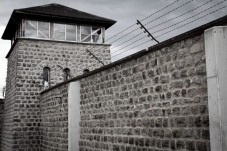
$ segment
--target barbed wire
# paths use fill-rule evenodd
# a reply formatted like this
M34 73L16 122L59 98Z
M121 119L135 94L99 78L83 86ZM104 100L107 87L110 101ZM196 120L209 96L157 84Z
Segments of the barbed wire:
M211 1L206 2L203 4L195 8L180 15L168 20L158 24L152 27L148 28L148 30L152 29L156 27L164 24L178 18L183 16L195 10L200 8L213 1L214 0L209 0ZM111 48L113 49L118 47L130 41L140 35L144 33L142 32L138 34L137 34L131 38ZM118 51L119 50L114 50L116 51L112 52L112 54Z
M146 38L147 36L148 35L144 36L141 38L137 40L136 40L129 44L114 52L112 54L117 52L133 44L134 43L138 42L139 41Z
M180 26L169 31L164 33L157 36L156 38L158 38L169 33L174 31L187 25L201 19L216 12L221 11L219 10L223 9L227 7L227 5L224 6L213 11L209 13L198 18L187 23Z
M221 4L225 2L227 0L223 0L225 1L222 1L214 5L213 6L206 9L200 12L185 19L179 22L169 26L165 28L163 28L154 32L151 33L154 34L162 31L172 27L185 21L190 19L203 13Z
M148 22L144 24L144 26L149 24L167 15L173 12L178 9L179 9L188 4L192 2L193 1L195 0L191 0L181 5L170 11L169 11L166 13Z
M171 6L180 0L177 0L173 2L161 9L148 16L141 20L140 19L141 22L147 19L160 12Z
M113 49L118 47L124 44L125 43L129 42L130 41L136 37L144 33L142 32L138 34L127 40L111 48ZM115 52L111 52L114 53L118 51L113 51Z
M142 45L151 41L154 41L151 39L149 40L148 40L140 44L130 48L131 49L128 49L116 55L115 55L112 57L110 58L113 58L120 55L121 54L128 51L133 49L137 47Z
M144 26L153 22L167 15L172 12L173 12L178 9L179 9L188 4L192 2L193 1L195 0L191 0L187 2L186 2L179 6L175 8L170 11L169 11L166 13L158 17L153 20L148 22L149 23L144 24ZM125 37L138 30L139 29L141 28L139 27L122 36L115 40L110 42L111 43L113 43L120 40ZM106 41L108 41L107 39Z
M176 0L170 4L155 12L141 20L142 21L146 20L147 19L160 12L171 6L180 0ZM116 34L111 37L106 39L106 41L108 41L113 38L120 34L122 34L122 32L124 32L128 30L134 26L136 25L136 23L132 25L131 25L123 30L122 30Z
M195 8L184 13L180 15L170 19L166 21L160 23L154 26L148 28L148 30L152 29L159 26L171 21L178 18L183 16L196 10L197 9L198 9L213 1L214 0L209 0L211 1L206 2L203 4Z
M125 37L138 30L139 29L141 28L139 27L137 27L137 28L122 36L115 40L109 43L113 43L120 40Z
M123 30L122 30L116 34L109 38L107 38L105 42L106 42L115 37L118 35L123 34L121 33L127 31L136 25L136 23L132 25L131 25Z
M207 16L217 12L227 7L227 5L224 6L213 11L200 17L193 20L180 26L178 26L178 27L168 31L164 33L157 36L155 37L157 38L161 37L167 34L183 27L194 22L203 18ZM123 51L120 53L111 57L112 58L114 58L120 55L121 54L133 49L149 42L153 40L148 40L142 43L132 47L124 51ZM223 0L225 1L227 0Z

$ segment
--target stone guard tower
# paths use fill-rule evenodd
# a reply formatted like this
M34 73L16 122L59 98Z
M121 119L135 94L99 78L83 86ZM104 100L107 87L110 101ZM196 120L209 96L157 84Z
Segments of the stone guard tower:
M40 135L39 131L40 121L40 115L39 94L42 90L75 76L82 74L84 71L93 70L103 65L88 53L92 53L105 64L110 63L110 49L108 44L104 44L105 40L105 30L114 24L115 21L83 12L64 6L57 4L50 4L48 5L40 6L14 10L11 16L4 33L1 39L11 40L12 45L10 50L6 57L8 60L6 98L4 106L3 124L2 133L1 151L24 150L39 151Z

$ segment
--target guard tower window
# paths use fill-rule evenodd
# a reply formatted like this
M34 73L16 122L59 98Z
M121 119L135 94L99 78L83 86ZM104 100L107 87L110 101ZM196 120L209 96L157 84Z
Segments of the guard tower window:
M101 43L102 41L102 29L101 28L93 27L92 28L92 42L95 43Z
M102 29L98 27L80 26L82 27L80 29L81 33L81 42L85 42L96 43L101 43L102 41Z
M27 20L25 22L25 37L32 38L36 38L49 39L50 37L50 26L48 22L33 21Z
M50 28L49 23L45 22L38 22L38 38L49 39L50 37Z
M85 26L81 26L81 42L91 42L91 27Z
M66 25L66 40L71 41L77 41L77 26L75 25Z
M54 35L53 39L58 40L76 41L77 41L77 27L76 25L72 25L58 24L55 23L54 26Z
M82 26L70 24L66 24L54 23L38 21L28 20L22 20L21 24L12 39L12 44L13 44L16 38L19 37L31 38L48 39L76 42L89 43L104 43L104 35L105 29L104 27Z
M53 39L58 40L65 40L65 25L63 24L54 24L54 35Z
M66 68L64 70L64 81L68 80L70 77L70 69Z
M37 36L37 21L28 21L28 19L25 23L25 37L34 38L38 37Z
M50 84L50 68L48 67L44 67L43 70L43 83L44 87L48 87Z

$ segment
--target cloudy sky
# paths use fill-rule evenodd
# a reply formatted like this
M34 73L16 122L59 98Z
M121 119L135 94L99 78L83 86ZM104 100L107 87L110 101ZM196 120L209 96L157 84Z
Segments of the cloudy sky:
M149 42L150 38L145 36L144 34L140 34L143 30L137 29L139 25L135 25L126 32L128 32L135 30L136 31L125 37L121 38L125 33L121 31L131 25L136 23L136 20L142 20L147 17L166 6L172 3L177 0L63 0L41 0L37 1L25 0L18 0L14 1L6 0L0 0L0 36L3 33L11 14L14 9L17 9L35 6L43 5L51 3L57 3L77 9L86 12L100 16L112 19L118 21L115 25L108 29L106 33L106 39L120 32L122 33L106 42L108 43L112 43L112 48L111 48L113 59L112 57L112 61L117 60L130 54L148 47L155 44L154 40ZM146 28L151 28L151 33L161 29L167 29L154 34L155 37L160 35L170 30L174 31L166 35L159 38L158 39L160 42L176 35L223 16L227 14L227 8L221 10L215 13L202 17L203 16L224 6L227 5L226 2L220 3L224 0L178 0L178 2L171 6L157 13L146 19L141 23L146 24ZM7 61L5 57L8 52L10 48L10 41L0 40L0 67L1 71L0 78L0 98L2 93L2 88L5 84ZM193 21L192 23L177 30L173 30L175 26L176 28L178 22L184 20L186 21L178 25L183 25L188 22ZM170 21L165 24L152 28L152 27L161 23L167 21L172 18L177 18ZM147 41L148 42L140 46L137 45ZM197 18L202 18L195 21L192 20ZM133 39L133 37L138 34L140 35ZM126 43L123 43L128 40L131 40ZM135 40L139 40L136 43ZM123 51L127 51L124 54ZM120 38L120 40L115 40ZM181 7L177 9L177 7ZM181 14L185 13L185 15ZM196 7L201 6L198 8ZM193 11L191 10L196 9Z

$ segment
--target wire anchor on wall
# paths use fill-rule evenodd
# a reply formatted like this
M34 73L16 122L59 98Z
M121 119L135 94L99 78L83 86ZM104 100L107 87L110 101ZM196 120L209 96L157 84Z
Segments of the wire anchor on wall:
M142 26L140 28L145 30L144 33L148 33L148 37L151 37L153 41L154 40L158 43L160 42L151 35L151 34L144 26L138 19L137 21L137 25L141 24L140 25Z
M92 52L87 49L86 50L89 54L90 55L103 65L105 65L102 61L97 58Z

